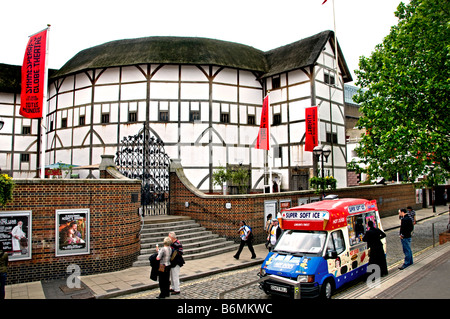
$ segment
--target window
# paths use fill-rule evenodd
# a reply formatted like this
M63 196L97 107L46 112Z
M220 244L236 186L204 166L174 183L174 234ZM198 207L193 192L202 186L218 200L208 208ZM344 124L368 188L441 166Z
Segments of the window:
M137 112L129 112L128 115L128 122L137 122Z
M325 243L326 237L326 232L320 231L300 231L286 230L279 239L274 249L275 252L279 251L280 252L294 254L301 254L299 255L309 254L312 256L316 255L317 256L321 255Z
M53 120L51 121L50 122L49 130L50 132L53 131L53 124L54 124Z
M274 158L282 158L282 147L280 146L274 146Z
M169 112L167 111L160 111L159 114L159 121L164 122L168 122L169 120Z
M333 85L335 84L335 77L333 73L331 72L333 71L325 71L324 74L324 81L326 84Z
M61 128L67 128L67 118L62 118L61 121Z
M20 157L20 161L23 163L29 163L30 159L30 155L28 154L21 154Z
M281 115L279 112L278 114L274 114L273 117L273 124L271 125L280 125L281 123Z
M200 121L200 111L192 110L190 112L190 119L189 117L190 122L199 121Z
M79 118L79 125L81 126L85 125L85 115L81 115Z
M220 118L220 122L223 123L229 123L229 114L227 113L221 113Z
M31 134L31 127L29 126L23 126L22 129L22 133L23 135L27 135Z
M255 115L248 115L247 120L247 124L251 125L255 125Z
M101 118L101 123L104 124L109 123L110 119L110 114L108 113L102 113Z
M273 77L272 80L272 89L275 89L280 88L281 84L280 83L280 78L278 75L277 77Z
M338 230L330 234L330 236L328 242L327 251L335 251L338 255L344 251L345 251L345 243L342 231Z
M337 144L338 140L337 142L337 133L327 132L326 135L326 142L330 143Z

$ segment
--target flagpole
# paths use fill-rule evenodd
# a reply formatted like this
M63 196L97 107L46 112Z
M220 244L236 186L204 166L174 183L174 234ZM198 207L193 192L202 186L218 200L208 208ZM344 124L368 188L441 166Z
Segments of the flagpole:
M335 1L333 0L333 15L334 33L335 51L335 86L337 86L339 78L338 69L338 48L337 41L336 28L335 9Z
M273 178L272 174L273 164L273 147L271 147L271 136L270 132L271 124L271 119L274 115L271 116L270 92L270 90L267 91L268 103L268 132L269 150L267 150L268 165L269 171L269 185L270 193L273 193ZM272 155L269 154L272 153Z
M45 123L46 119L47 97L48 85L48 66L49 44L49 38L50 24L47 24L46 50L45 55L45 69L43 95L42 109L41 128L41 135L42 133L41 142L41 161L40 165L41 167L40 174L40 178L45 178L45 163L46 141L46 127Z

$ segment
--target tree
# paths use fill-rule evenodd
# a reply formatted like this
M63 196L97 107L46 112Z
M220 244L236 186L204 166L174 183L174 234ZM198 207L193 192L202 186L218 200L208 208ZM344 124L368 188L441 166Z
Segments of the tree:
M395 14L399 20L398 25L391 27L390 33L375 49L370 58L360 57L359 70L355 71L358 79L356 83L361 89L353 99L359 104L362 115L358 123L358 128L366 130L356 151L369 176L391 178L398 173L413 180L422 175L432 174L435 182L442 182L449 177L450 137L449 122L450 106L450 1L411 0L409 4L400 3Z

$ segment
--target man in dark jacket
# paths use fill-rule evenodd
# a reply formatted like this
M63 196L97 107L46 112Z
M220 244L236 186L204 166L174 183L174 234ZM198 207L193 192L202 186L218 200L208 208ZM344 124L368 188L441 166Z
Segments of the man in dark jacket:
M402 270L409 266L413 264L413 256L411 248L411 241L412 233L414 228L413 224L413 220L408 216L406 209L400 209L399 212L399 216L401 220L400 232L399 233L405 257L403 265L398 268Z

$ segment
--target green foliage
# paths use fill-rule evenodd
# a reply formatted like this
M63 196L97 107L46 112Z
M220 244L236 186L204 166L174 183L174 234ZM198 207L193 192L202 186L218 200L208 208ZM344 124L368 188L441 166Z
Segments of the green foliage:
M1 174L0 177L0 204L2 207L5 206L8 201L12 200L12 193L14 186L14 182L12 178L6 174Z
M315 176L309 179L310 187L316 189L316 193L319 194L326 190L335 190L336 188L337 180L332 176L325 176L324 178Z
M399 19L398 25L392 27L390 33L368 58L360 57L359 70L355 71L358 78L356 84L362 88L353 100L361 105L360 110L363 115L358 122L358 128L366 128L366 134L362 136L361 144L356 150L367 173L371 176L389 177L399 173L413 181L420 175L434 175L427 180L437 184L450 176L450 131L448 127L450 120L450 22L450 1L412 0L408 5L400 3L395 14Z
M220 167L215 171L213 173L213 183L214 185L223 187L223 184L227 182L230 178L230 175L228 170L222 167Z
M245 194L247 191L248 183L250 178L250 174L248 170L241 167L236 170L233 170L229 173L231 173L231 179L232 183L236 185L240 194Z
M214 185L223 187L223 183L231 181L234 185L238 187L239 194L245 194L247 191L248 183L250 178L250 174L248 170L244 168L240 167L237 169L227 169L220 167L213 172L213 183Z

